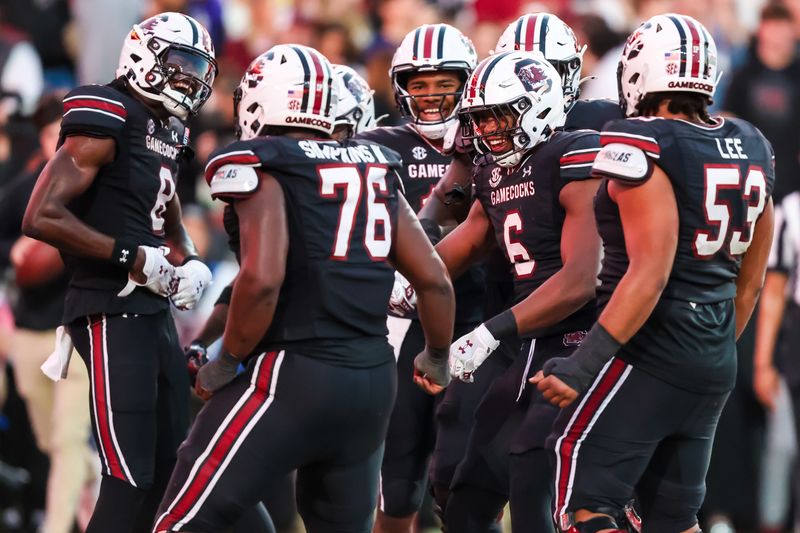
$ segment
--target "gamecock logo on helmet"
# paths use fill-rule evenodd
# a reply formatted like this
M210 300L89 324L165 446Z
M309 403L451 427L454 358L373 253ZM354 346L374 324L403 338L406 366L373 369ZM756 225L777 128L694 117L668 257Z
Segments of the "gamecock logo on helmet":
M515 73L525 88L529 92L538 92L542 87L546 87L546 91L550 90L552 86L552 80L549 79L544 71L534 59L525 59L518 62L515 67Z

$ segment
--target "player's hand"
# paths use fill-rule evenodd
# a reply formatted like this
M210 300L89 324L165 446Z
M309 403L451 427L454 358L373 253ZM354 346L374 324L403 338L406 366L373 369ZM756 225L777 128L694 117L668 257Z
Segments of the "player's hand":
M416 293L408 280L399 272L395 271L395 281L392 290L389 303L389 310L393 315L401 318L414 311L416 306L417 300Z
M200 397L207 400L211 395L231 382L237 376L238 370L241 360L228 352L223 351L217 358L204 365L199 369L195 386L195 390Z
M455 341L451 346L449 352L449 371L451 377L469 383L474 382L473 374L485 360L500 344L488 330L485 325L481 324L474 330Z
M191 384L193 388L196 382L196 377L199 370L203 366L208 362L206 345L198 339L191 343L187 348L186 346L184 353Z
M191 309L195 306L202 296L204 289L210 285L212 278L211 272L205 264L199 260L193 259L175 269L175 275L178 281L176 291L172 294L171 299L173 303L177 308L182 310Z
M176 268L167 260L166 256L169 252L169 248L163 247L140 246L136 255L144 253L144 260L140 270L137 265L129 274L128 283L118 294L119 297L125 297L132 293L137 286L141 286L161 296L167 297L173 293L177 286L175 275Z
M545 377L543 371L539 371L535 376L529 379L529 382L537 386L544 398L560 408L568 407L578 396L578 392L567 385L554 375L549 375Z
M774 409L780 385L780 377L776 368L772 365L754 366L753 386L755 394L759 402L767 409L772 410Z
M414 383L421 387L426 393L434 395L440 393L448 384L450 380L450 376L448 370L446 349L434 349L426 346L424 350L415 357L414 364L415 369L414 376Z

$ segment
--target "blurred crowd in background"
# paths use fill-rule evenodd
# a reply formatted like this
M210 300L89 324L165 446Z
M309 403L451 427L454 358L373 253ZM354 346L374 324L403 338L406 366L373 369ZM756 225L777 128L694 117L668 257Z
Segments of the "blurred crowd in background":
M6 272L0 291L0 531L37 531L44 518L47 473L54 444L32 429L25 407L25 394L15 385L12 352L14 326L22 328L15 304L18 292L11 268L11 250L22 234L18 222L39 169L55 147L63 93L78 85L112 81L123 37L135 22L161 11L183 11L207 26L216 46L219 72L210 101L190 123L195 159L183 168L177 184L187 227L206 261L214 267L215 285L196 310L176 313L182 339L187 343L195 337L219 292L237 272L222 227L222 204L212 202L201 176L209 152L233 139L232 93L249 61L275 43L294 42L316 47L334 63L347 64L361 72L375 92L376 116L383 116L380 125L399 124L388 72L393 52L406 32L423 23L448 22L472 38L481 59L489 54L506 25L522 13L544 11L555 13L574 28L579 43L586 44L581 98L617 98L616 67L623 40L636 25L655 14L673 11L696 17L715 35L723 76L715 98L714 111L742 116L760 128L775 147L777 166L776 204L789 192L800 189L800 61L797 54L800 35L800 0L768 4L759 0L352 0L0 0L0 274ZM729 401L719 429L708 482L709 489L704 514L712 533L728 531L785 531L793 521L791 465L797 450L786 397L770 408L761 404L752 387L752 333L746 333L740 344L739 385ZM87 485L81 512L91 513L92 483L100 471L90 469L79 481ZM57 291L43 298L58 299Z

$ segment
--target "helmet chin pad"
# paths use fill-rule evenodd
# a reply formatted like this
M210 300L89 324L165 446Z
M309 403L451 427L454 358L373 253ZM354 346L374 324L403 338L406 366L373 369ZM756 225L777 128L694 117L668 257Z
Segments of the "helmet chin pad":
M438 140L443 138L447 132L458 120L457 116L455 113L447 119L441 122L431 123L426 123L418 120L412 123L415 129L425 138L431 140Z

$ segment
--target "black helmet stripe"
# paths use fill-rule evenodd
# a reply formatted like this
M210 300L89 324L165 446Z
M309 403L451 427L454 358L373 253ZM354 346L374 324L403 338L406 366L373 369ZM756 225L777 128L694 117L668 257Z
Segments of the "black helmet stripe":
M200 33L194 21L189 16L183 15L188 22L192 30L192 42L195 47L198 43Z
M686 33L680 21L673 15L669 15L668 17L675 25L681 39L681 49L680 53L681 55L679 76L685 78L688 61L688 54Z
M422 26L415 31L413 45L413 59L416 60L421 54L418 49L421 30L422 30Z
M485 98L485 85L491 72L495 66L498 61L503 57L507 55L507 53L502 53L494 55L494 57L486 67L482 73L481 78L478 83L479 93L481 98Z
M523 24L525 21L526 17L520 17L517 22L515 32L515 36L514 40L515 46L515 50L521 49L522 33Z
M443 59L444 49L444 40L446 31L446 27L443 23L439 25L439 30L437 42L437 59Z
M307 112L309 103L309 97L311 89L311 76L308 62L305 56L301 50L294 46L289 47L295 51L300 59L304 72L304 84L303 97L301 107L302 112Z
M543 56L546 52L546 38L547 28L550 16L544 13L539 19L540 26L539 33L539 49Z

